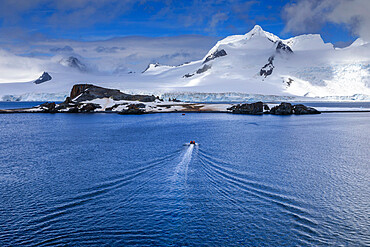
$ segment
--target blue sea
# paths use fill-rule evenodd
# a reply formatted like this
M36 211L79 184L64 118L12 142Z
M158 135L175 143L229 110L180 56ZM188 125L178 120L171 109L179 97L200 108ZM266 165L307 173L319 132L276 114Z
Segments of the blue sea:
M370 246L370 113L333 113L303 116L258 116L204 113L182 114L173 113L130 116L114 114L0 114L0 246L103 246L345 246ZM193 139L200 145L186 145Z

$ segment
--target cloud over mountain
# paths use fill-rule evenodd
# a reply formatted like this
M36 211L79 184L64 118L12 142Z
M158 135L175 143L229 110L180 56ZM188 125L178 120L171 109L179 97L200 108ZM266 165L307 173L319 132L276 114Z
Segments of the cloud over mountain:
M327 23L343 25L354 35L357 35L366 40L370 40L370 1L366 0L301 0L286 5L283 12L283 17L286 22L285 31L297 34L311 32L315 32L319 30Z

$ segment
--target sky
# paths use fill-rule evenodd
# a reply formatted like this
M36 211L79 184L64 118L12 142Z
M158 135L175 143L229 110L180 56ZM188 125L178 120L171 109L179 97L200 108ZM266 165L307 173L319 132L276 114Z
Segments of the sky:
M325 42L330 42L338 46L344 46L349 44L359 37L370 40L370 0L249 0L245 1L237 0L189 0L185 1L173 0L32 0L0 0L0 44L40 40L70 39L80 41L104 40L116 37L138 36L155 37L168 37L193 34L211 37L223 37L234 34L243 34L249 31L255 24L259 24L265 30L273 33L283 38L288 38L299 34L314 33L321 34Z
M370 0L226 0L91 0L0 0L0 82L30 80L45 70L59 70L59 66L71 56L76 57L92 71L104 74L126 74L131 72L140 73L151 63L157 63L174 66L202 59L219 40L230 35L245 34L258 24L266 31L273 33L283 39L302 34L319 33L325 42L329 42L338 47L346 47L359 37L366 41L370 41ZM23 76L26 71L35 71L31 75Z

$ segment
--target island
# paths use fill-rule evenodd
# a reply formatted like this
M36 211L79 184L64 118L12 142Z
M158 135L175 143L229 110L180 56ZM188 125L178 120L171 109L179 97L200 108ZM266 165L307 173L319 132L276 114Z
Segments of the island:
M75 84L72 89L69 97L66 98L64 102L58 104L54 102L47 102L31 108L14 109L0 110L0 113L116 113L124 115L134 114L165 113L187 113L191 112L204 113L226 113L256 115L268 114L277 115L293 115L320 114L321 112L311 107L308 107L302 104L294 104L283 102L280 104L270 104L261 102L232 104L200 103L184 102L174 99L169 99L165 100L153 95L134 95L124 93L117 89L111 89L89 84Z

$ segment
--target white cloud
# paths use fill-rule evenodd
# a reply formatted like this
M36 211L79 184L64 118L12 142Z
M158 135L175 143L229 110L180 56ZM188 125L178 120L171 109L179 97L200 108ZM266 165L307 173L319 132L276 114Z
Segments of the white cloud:
M184 35L186 36L164 37L151 38L147 37L129 37L115 38L103 41L92 41L88 42L65 40L61 39L57 40L35 41L23 44L8 44L4 47L10 52L3 51L1 55L3 59L0 58L0 71L15 71L7 75L4 72L0 77L0 81L17 81L17 67L22 71L33 70L32 77L44 71L60 70L56 68L61 60L74 55L90 68L92 72L100 74L125 73L132 71L139 73L145 69L149 63L159 63L169 65L177 65L199 59L203 58L210 48L218 41L219 37L212 37L196 35Z
M327 22L346 26L354 35L357 35L366 40L370 40L370 1L368 0L300 0L297 2L288 4L284 7L283 16L286 22L285 31L295 33L295 34L318 31Z

